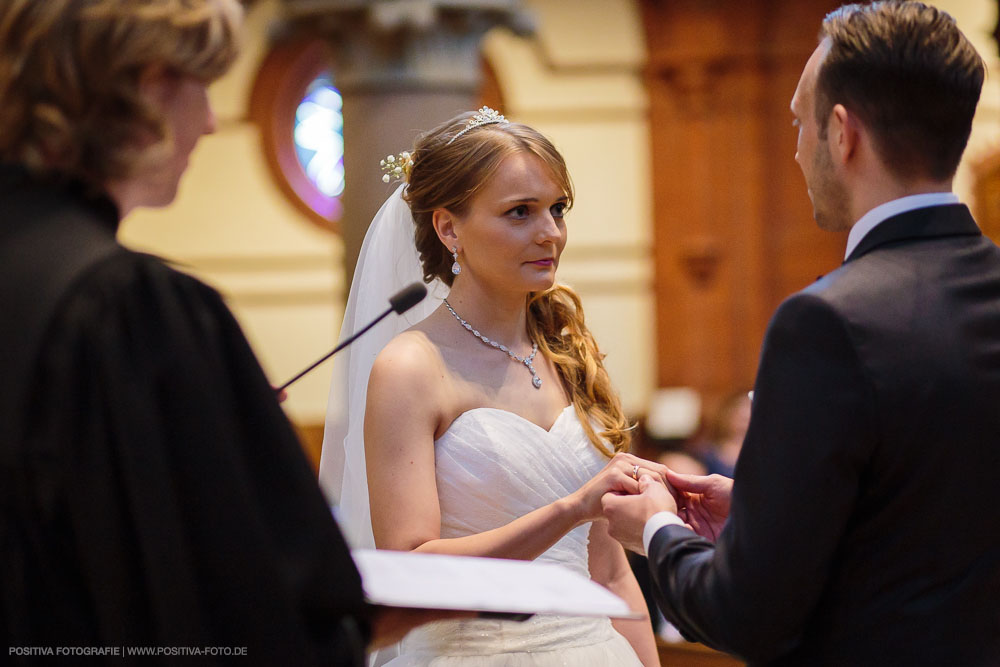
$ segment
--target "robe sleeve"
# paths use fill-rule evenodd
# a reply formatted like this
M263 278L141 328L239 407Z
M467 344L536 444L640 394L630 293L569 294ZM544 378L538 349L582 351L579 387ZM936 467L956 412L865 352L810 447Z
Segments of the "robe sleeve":
M30 404L25 485L34 525L21 525L18 542L23 548L26 574L41 567L53 590L36 598L53 597L50 614L62 618L67 637L51 637L57 645L93 637L106 645L208 646L245 647L246 655L256 664L360 664L368 631L360 578L296 438L242 332L216 291L148 256L124 252L90 272L71 293L46 338Z

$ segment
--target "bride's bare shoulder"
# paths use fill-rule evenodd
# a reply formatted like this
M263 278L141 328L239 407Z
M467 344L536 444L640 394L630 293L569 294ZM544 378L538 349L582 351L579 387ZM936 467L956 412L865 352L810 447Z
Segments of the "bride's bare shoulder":
M453 409L456 394L455 381L442 353L442 347L433 322L428 322L434 315L394 337L379 353L373 364L369 381L366 415L395 415L394 420L401 416L411 420L408 426L428 434L436 434L444 423L451 423L445 418Z
M384 347L379 356L394 357L398 355L413 356L428 361L440 357L440 350L427 331L417 327L412 327L396 336Z
M402 385L410 385L425 386L435 378L441 378L442 371L445 367L439 346L434 342L432 334L418 324L394 337L379 353L372 368L372 381L385 381L397 386Z

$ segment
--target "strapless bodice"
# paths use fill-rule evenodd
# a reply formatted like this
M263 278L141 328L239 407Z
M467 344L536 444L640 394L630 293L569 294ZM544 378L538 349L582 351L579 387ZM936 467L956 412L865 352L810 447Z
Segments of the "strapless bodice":
M435 443L436 478L441 514L441 538L454 538L493 530L575 491L606 465L608 459L589 441L572 405L564 409L548 430L506 410L479 407L461 414ZM638 665L635 654L606 618L536 616L524 622L477 620L431 623L412 632L401 642L402 655L391 665L521 665L542 667L549 665ZM590 523L573 529L539 557L540 561L554 562L589 577L588 542Z
M436 477L441 514L441 538L451 538L484 532L507 524L515 519L572 493L605 466L607 460L588 439L576 415L574 407L570 405L561 412L548 431L512 412L494 408L478 408L462 413L435 443ZM587 541L589 528L589 523L574 529L538 559L558 563L582 574L587 575Z

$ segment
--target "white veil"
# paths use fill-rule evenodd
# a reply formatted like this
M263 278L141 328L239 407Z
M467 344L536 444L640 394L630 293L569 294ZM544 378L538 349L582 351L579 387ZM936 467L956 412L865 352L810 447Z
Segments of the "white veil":
M391 315L362 336L335 358L320 465L319 480L328 500L336 506L335 515L351 548L375 548L371 524L363 434L363 425L369 374L376 356L393 337L426 317L439 306L449 289L439 280L434 280L428 287L428 297L401 315ZM375 216L364 239L347 303L340 336L343 340L381 314L388 306L388 298L408 284L422 279L423 273L414 241L415 226L408 206L401 196L406 184L401 184L386 201Z

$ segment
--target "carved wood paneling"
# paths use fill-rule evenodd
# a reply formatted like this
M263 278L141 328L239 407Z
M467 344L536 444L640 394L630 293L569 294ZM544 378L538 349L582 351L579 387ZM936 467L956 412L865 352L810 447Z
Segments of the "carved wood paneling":
M815 225L803 178L794 160L795 136L788 107L801 70L813 49L822 17L839 3L819 0L749 0L737 3L714 0L645 0L643 7L649 53L646 81L650 95L651 142L653 150L655 270L659 385L691 385L710 397L753 382L766 321L782 299L840 263L845 237L821 232Z
M657 644L658 652L661 664L670 667L739 667L746 664L728 655L715 651L700 644L683 642L679 643L668 643L658 639Z

